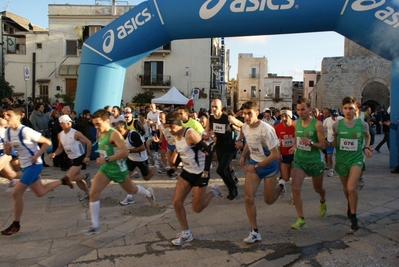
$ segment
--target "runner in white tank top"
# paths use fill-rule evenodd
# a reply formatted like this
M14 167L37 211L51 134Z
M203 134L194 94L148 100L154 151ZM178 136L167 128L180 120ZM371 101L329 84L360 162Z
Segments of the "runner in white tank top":
M89 199L89 190L91 183L90 173L82 174L80 172L83 166L85 166L90 160L91 149L92 145L90 140L87 138L80 132L72 128L72 123L71 118L67 115L62 115L59 119L60 127L61 125L62 131L58 135L59 144L57 149L50 156L51 159L65 151L69 159L68 164L69 168L65 176L68 177L71 181L75 181L77 185L85 194L84 196L80 198L80 201L87 200ZM83 179L85 182L84 184Z
M194 239L189 229L184 204L184 200L193 188L192 206L194 211L198 213L204 209L214 197L222 196L216 185L212 186L210 191L206 193L206 189L209 179L209 172L212 156L210 150L202 140L201 136L193 129L183 127L181 121L181 115L177 112L166 114L166 121L165 126L175 138L176 149L178 152L183 163L183 170L179 177L176 184L173 202L174 209L182 229L182 233L178 238L171 241L172 245L179 246ZM179 162L176 162L174 167L176 168Z

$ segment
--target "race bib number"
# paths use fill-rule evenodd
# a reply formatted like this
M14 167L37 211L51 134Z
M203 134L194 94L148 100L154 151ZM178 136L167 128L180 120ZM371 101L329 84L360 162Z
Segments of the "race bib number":
M297 148L301 150L307 151L311 151L311 147L308 145L303 143L300 137L297 137Z
M251 155L265 156L263 149L263 146L260 144L256 145L251 145L249 146Z
M283 147L292 147L294 144L294 138L291 138L287 139L283 139L281 140L282 146Z
M104 150L98 150L98 152L101 158L103 158L107 157L107 152Z
M227 125L223 124L214 123L213 126L213 131L214 133L225 134L226 130L226 126Z
M357 151L358 149L358 140L356 139L346 139L342 138L341 140L340 138L340 149L346 151Z

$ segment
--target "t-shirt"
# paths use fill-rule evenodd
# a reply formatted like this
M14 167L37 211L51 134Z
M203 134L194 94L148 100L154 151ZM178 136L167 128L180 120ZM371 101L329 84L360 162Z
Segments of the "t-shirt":
M242 132L244 133L250 154L250 158L256 162L260 162L264 159L271 154L270 150L278 146L279 142L278 138L275 131L273 127L266 123L260 120L260 124L255 128L251 128L248 124L244 123L242 127Z
M124 116L120 115L116 118L114 116L110 116L110 124L113 128L115 124L115 123L119 121L125 121L125 120Z
M332 117L330 117L326 118L323 122L323 127L325 132L325 136L327 136L327 140L328 142L332 142L334 140L333 125L334 123L343 118L342 116L338 116L337 118L336 116L336 120L333 120Z
M198 133L199 133L201 136L204 131L203 127L202 126L198 121L194 120L191 117L186 123L182 122L182 125L187 128L188 127L193 129Z

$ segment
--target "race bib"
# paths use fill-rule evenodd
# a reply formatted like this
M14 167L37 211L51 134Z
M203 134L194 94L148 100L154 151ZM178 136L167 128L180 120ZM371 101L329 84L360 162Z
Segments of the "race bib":
M98 152L101 158L103 158L107 157L107 152L104 150L98 150Z
M358 140L356 139L347 139L341 138L340 141L340 149L346 151L357 151L358 149Z
M263 149L263 148L262 144L259 144L255 145L250 145L249 147L251 155L265 156Z
M311 151L311 147L310 146L303 143L300 137L297 137L297 148L305 151Z
M226 130L226 125L224 124L214 123L213 126L213 131L214 133L225 134Z
M281 140L282 146L283 147L292 147L294 144L294 138L291 138L287 139L283 139Z

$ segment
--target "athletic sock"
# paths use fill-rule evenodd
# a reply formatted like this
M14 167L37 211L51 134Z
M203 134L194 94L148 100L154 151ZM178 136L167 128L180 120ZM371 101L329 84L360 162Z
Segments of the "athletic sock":
M140 185L136 185L138 190L136 194L146 195L144 196L148 197L151 197L151 192L146 189L142 186Z
M94 202L90 202L91 221L92 227L97 228L99 227L99 217L100 205L100 201L96 201Z

